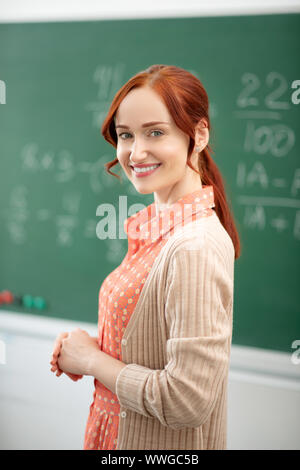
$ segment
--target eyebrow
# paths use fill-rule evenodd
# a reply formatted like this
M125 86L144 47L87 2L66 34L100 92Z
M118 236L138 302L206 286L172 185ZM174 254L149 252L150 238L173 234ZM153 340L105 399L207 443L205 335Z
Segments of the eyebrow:
M144 123L141 127L143 128L158 124L170 124L166 122L155 121L151 121L153 122ZM115 128L122 128L129 129L129 127L125 125L120 125L122 124L115 126Z

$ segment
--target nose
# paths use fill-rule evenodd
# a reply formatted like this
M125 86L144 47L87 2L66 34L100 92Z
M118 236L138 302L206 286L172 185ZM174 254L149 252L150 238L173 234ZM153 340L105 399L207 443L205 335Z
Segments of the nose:
M136 164L143 163L147 157L147 150L146 150L142 139L136 139L133 143L131 148L130 157L130 162L132 162L132 164Z

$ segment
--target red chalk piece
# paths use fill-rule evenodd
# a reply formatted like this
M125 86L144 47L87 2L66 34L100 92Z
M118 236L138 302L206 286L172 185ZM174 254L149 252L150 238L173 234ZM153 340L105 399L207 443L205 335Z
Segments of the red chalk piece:
M8 303L8 304L13 302L14 298L11 292L7 290L6 291L2 291L0 294L0 304L3 303Z

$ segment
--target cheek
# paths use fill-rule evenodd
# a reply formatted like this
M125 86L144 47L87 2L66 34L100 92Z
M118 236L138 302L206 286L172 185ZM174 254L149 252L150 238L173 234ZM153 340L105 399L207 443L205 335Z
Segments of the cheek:
M124 143L120 143L119 145L118 143L116 150L116 154L120 159L124 159L126 155L126 158L130 153L130 147L129 145Z
M187 149L183 146L182 142L180 142L176 141L170 141L165 143L165 145L161 145L157 150L157 157L164 163L170 164L175 167L185 167L185 156L187 153Z
M128 159L125 155L124 152L118 151L116 155L116 156L118 160L120 165L124 168L126 165L126 161L128 161Z
M183 154L181 158L174 156L174 154L173 153L172 159L169 160L169 166L172 172L179 174L181 174L185 171L186 167L186 163Z

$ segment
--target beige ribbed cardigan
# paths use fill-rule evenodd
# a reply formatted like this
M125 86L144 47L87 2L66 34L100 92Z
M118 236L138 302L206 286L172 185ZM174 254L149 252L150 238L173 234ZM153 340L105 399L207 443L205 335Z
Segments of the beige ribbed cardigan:
M162 248L151 269L121 341L122 359L126 364L117 377L116 392L120 405L120 413L117 449L172 449L226 449L227 439L227 390L232 331L234 265L234 248L231 240L215 212L211 216L189 223L175 232Z

